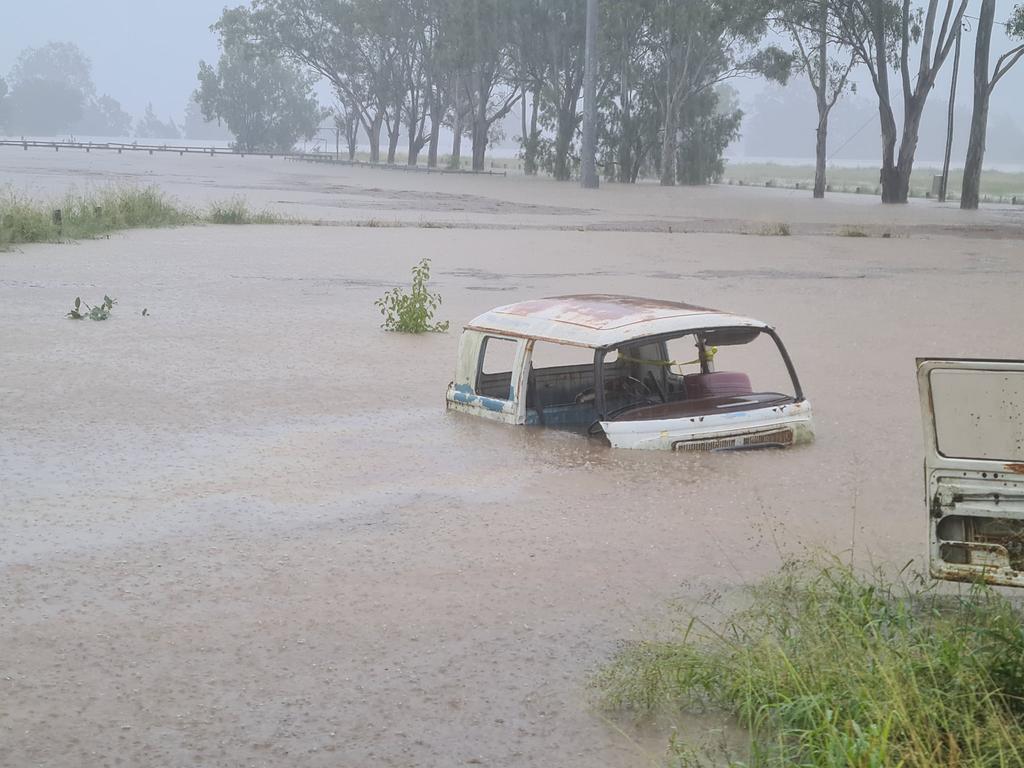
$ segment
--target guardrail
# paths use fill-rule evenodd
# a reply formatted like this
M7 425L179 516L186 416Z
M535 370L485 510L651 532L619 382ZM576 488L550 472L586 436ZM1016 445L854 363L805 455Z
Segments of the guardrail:
M48 141L30 140L0 140L0 146L20 147L27 151L31 148L50 149L57 151L63 149L111 151L115 151L119 154L125 151L143 151L152 154L156 152L169 152L181 155L187 154L218 155L238 155L242 157L249 155L275 157L284 156L280 153L252 152L238 152L229 148L217 147L200 147L180 145L107 142Z
M491 169L479 171L456 168L436 167L403 164L373 163L368 161L350 160L327 153L299 153L285 156L285 159L310 162L362 167L368 167L409 172L444 174L485 175L507 176L507 169L499 171Z
M109 142L43 141L35 140L0 140L0 147L20 147L24 149L51 149L58 152L62 149L83 150L88 153L92 151L116 151L118 155L124 152L170 153L215 156L252 156L273 158L278 157L291 160L414 172L449 174L494 175L507 176L507 170L499 171L492 170L475 171L471 170L382 163L345 159L330 153L276 153L253 151L242 152L222 147L201 147L165 144L149 144Z

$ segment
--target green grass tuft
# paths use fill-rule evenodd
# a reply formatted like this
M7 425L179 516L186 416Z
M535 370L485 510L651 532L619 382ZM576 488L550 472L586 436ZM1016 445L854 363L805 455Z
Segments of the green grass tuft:
M791 236L791 230L788 224L780 222L780 223L769 224L762 227L760 234L764 236Z
M0 249L14 245L34 243L55 243L101 237L117 231L138 228L154 228L208 223L223 224L268 224L289 223L293 220L266 210L257 212L251 211L244 199L238 197L225 201L212 203L206 212L183 207L156 187L112 186L84 193L70 193L60 200L41 201L10 191L0 192ZM59 219L54 216L59 209Z
M841 228L837 232L837 236L844 237L862 238L870 236L861 228L850 226L846 226Z
M667 641L638 643L626 647L594 681L604 707L644 713L714 708L738 719L750 732L752 766L968 767L1024 765L1024 630L1021 616L1012 604L992 590L976 586L959 598L889 580L876 573L867 577L837 563L791 565L752 590L750 607L727 616L723 626L712 628L694 621ZM674 756L691 755L690 746L672 743Z
M216 201L211 203L205 218L208 223L230 225L269 224L289 223L290 219L265 209L258 212L251 210L244 198L236 196L224 201Z
M53 202L41 202L9 191L0 195L0 247L26 243L56 242L99 237L115 231L135 228L173 226L194 223L199 219L194 212L181 208L156 188L110 187L85 194L70 193L60 200ZM58 209L60 213L59 221L54 215Z

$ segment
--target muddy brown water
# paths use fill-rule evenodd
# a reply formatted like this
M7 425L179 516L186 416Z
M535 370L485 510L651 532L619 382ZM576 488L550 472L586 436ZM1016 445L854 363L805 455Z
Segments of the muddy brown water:
M1018 357L1022 250L1019 240L928 236L893 239L602 232L276 226L189 228L131 233L73 245L35 246L0 255L0 765L641 766L657 761L666 736L594 710L586 682L623 641L647 635L674 616L671 606L733 595L790 556L823 549L894 567L922 556L925 533L915 355ZM413 338L382 333L372 302L421 256L431 256L444 317L457 325L498 303L569 292L620 292L714 305L774 322L788 347L816 413L818 441L792 451L696 456L620 451L573 434L492 424L443 411L443 393L453 371L458 332ZM97 300L106 292L120 300L110 321L75 323L62 317L76 295ZM697 733L715 724L693 719Z

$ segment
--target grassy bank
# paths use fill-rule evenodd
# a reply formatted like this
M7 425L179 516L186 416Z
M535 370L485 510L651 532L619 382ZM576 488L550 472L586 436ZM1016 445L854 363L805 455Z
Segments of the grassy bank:
M771 163L737 163L729 162L721 183L790 188L798 188L810 190L813 186L814 169L812 165L793 166ZM833 191L879 195L878 168L828 167L827 181ZM1009 173L987 170L982 174L981 191L984 202L1001 202L1010 203L1015 195L1019 204L1024 204L1024 173ZM933 175L941 173L940 169L925 167L916 167L911 178L911 197L924 197L931 192ZM962 182L962 170L951 170L948 185L948 199L958 201Z
M0 248L26 243L51 243L100 237L118 231L137 228L152 228L205 223L232 224L281 223L287 219L266 211L253 212L241 197L214 203L206 210L196 210L182 206L155 187L140 188L127 186L105 188L84 193L70 193L60 200L43 201L22 196L10 191L0 194Z
M982 588L969 589L965 597L940 596L932 588L913 588L877 576L863 576L837 564L826 566L791 566L751 591L749 608L730 614L722 625L714 629L694 621L665 641L629 645L595 681L604 707L644 714L667 710L684 712L711 707L737 719L751 733L750 766L967 767L1024 765L1024 633L1019 612L1000 595ZM698 750L673 740L670 750L675 765L705 765Z

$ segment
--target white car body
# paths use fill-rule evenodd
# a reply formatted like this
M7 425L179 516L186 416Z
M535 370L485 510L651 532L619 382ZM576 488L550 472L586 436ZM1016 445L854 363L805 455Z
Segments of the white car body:
M954 359L918 359L917 373L925 441L925 498L929 516L929 569L934 578L955 581L979 582L1007 586L1024 586L1024 361Z
M609 295L577 295L540 299L499 307L476 318L463 329L455 376L447 391L447 408L516 425L534 424L588 430L591 434L602 433L614 448L710 451L765 447L786 447L814 439L811 405L804 397L791 360L773 328L762 321L678 302ZM746 372L716 370L714 360L719 348L740 347L765 337L791 392L753 390ZM534 350L541 344L573 350L587 360L571 365L534 368ZM486 372L484 360L491 339L508 348L510 371ZM692 343L696 360L671 360L670 345ZM694 373L686 373L686 366L696 366Z

